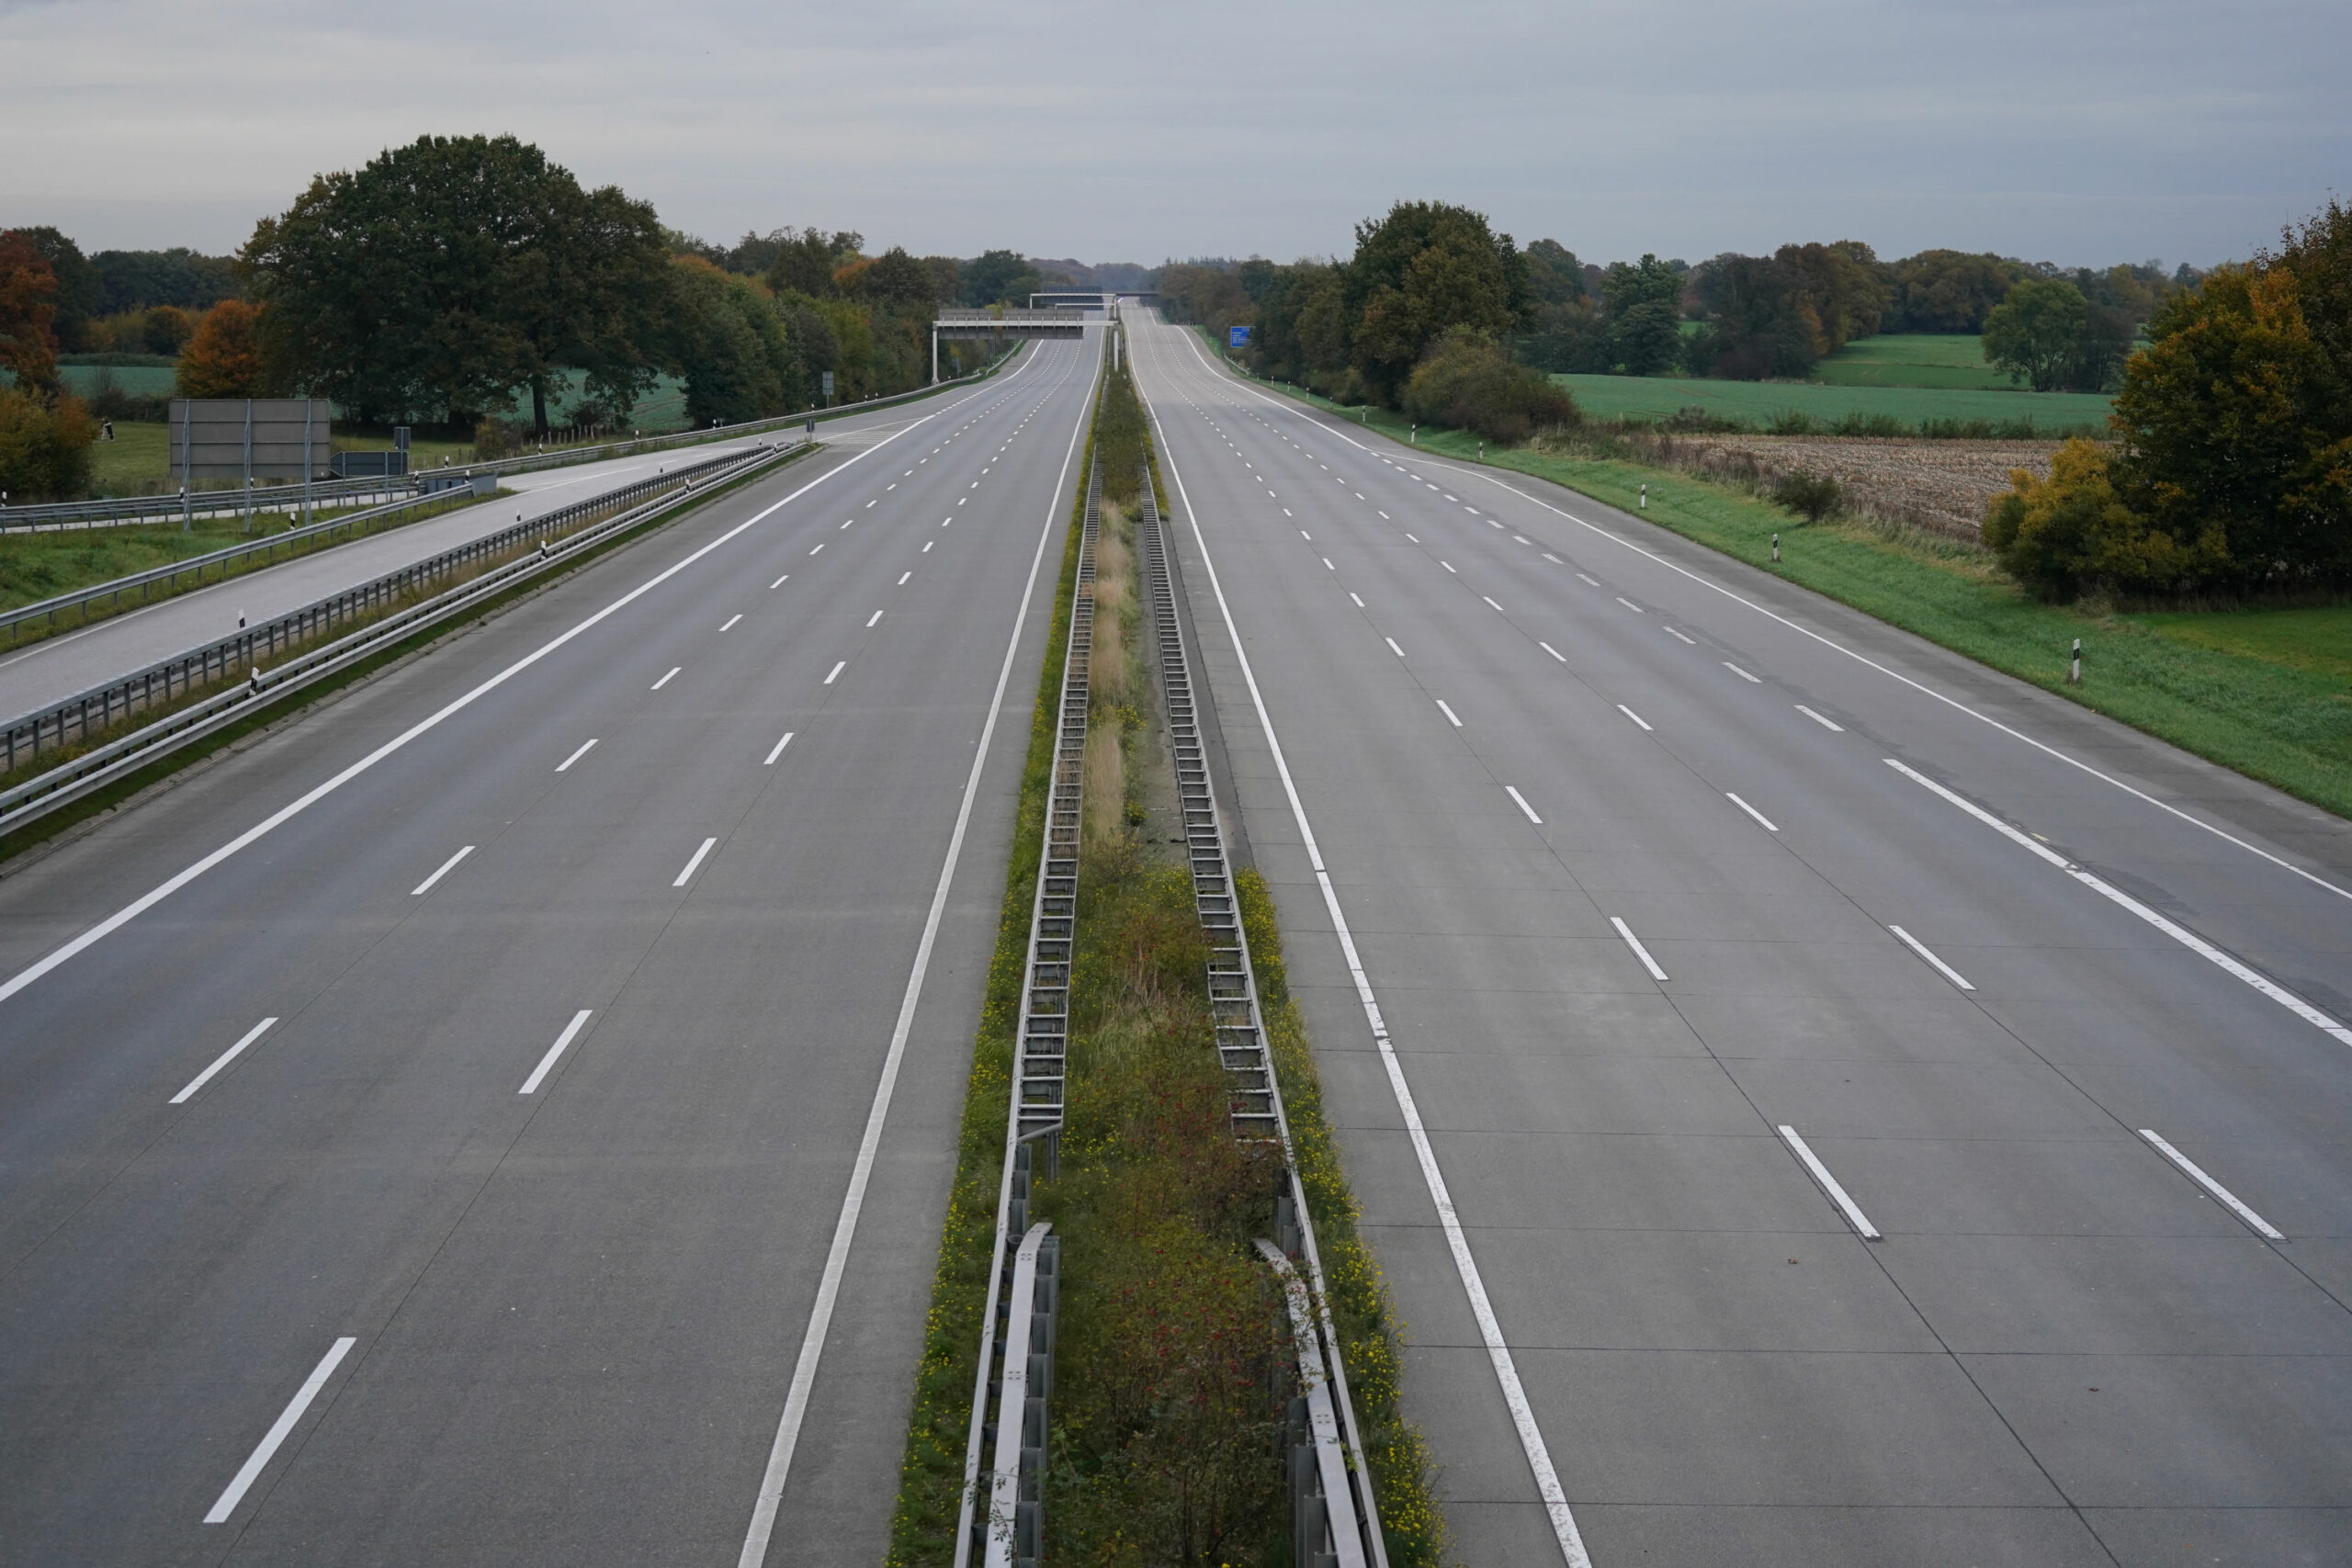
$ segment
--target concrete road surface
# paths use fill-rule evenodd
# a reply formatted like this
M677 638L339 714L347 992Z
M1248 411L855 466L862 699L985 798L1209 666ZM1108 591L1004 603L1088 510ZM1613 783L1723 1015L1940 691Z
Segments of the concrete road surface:
M977 1011L995 937L1012 819L1098 343L1043 346L1001 378L909 410L830 469L799 465L719 501L0 880L0 1563L572 1564L876 1562L885 1546Z
M1439 1460L1455 1550L1468 1564L2010 1565L2352 1562L2352 826L1903 634L1539 480L1435 460L1232 379L1185 333L1130 315L1136 367L1164 440L1173 521L1241 815L1276 895L1350 1174L1409 1337L1406 1400Z

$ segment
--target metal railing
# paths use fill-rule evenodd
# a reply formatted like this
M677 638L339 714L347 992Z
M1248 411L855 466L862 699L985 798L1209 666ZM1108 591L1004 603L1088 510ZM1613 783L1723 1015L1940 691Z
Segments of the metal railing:
M0 792L0 833L90 792L234 719L251 704L332 673L433 623L461 612L604 538L641 525L716 483L740 478L807 449L802 444L733 454L578 502L560 511L472 541L42 709L0 725L0 767L13 768L38 760L44 743L52 750L91 740L140 711L160 708L249 670L244 683L205 696ZM435 580L457 574L537 540L537 552L504 562L405 608L399 604ZM391 611L334 642L294 652L337 625ZM284 649L292 656L266 671L258 661Z
M251 511L288 512L320 500L413 492L425 473L448 470L420 470L410 475L300 483L0 508L0 533L126 525L164 518L230 515ZM463 464L463 472L510 475L771 433L780 429L886 408L933 394L944 388L983 380L994 375L1019 348L1015 347L971 375L856 402L730 424Z
M1175 581L1177 568L1162 526L1148 468L1143 474L1136 537L1157 654L1168 739L1174 762L1198 916L1209 944L1208 981L1217 1051L1227 1077L1229 1115L1236 1138L1279 1144L1283 1167L1276 1205L1279 1253L1302 1263L1312 1312L1293 1303L1294 1336L1310 1413L1319 1389L1336 1410L1337 1466L1326 1467L1317 1447L1311 1487L1302 1489L1294 1470L1292 1493L1301 1565L1333 1561L1346 1568L1388 1568L1374 1492L1329 1307L1328 1288L1263 1021L1200 724Z
M1030 1186L1041 1160L1052 1170L1065 1112L1069 1010L1081 831L1083 761L1089 717L1095 546L1100 525L1100 469L1091 467L1069 622L1037 881L1034 896L1002 1171L954 1558L956 1568L968 1568L976 1557L994 1568L1036 1554L1043 1526L1037 1480L1044 1469L1044 1411L1040 1403L1036 1444L1010 1442L1007 1429L1026 1427L1026 1387L1011 1382L1012 1368L1027 1352L1028 1339L1015 1330L1014 1318L1027 1314L1016 1241L1044 1235L1027 1223Z

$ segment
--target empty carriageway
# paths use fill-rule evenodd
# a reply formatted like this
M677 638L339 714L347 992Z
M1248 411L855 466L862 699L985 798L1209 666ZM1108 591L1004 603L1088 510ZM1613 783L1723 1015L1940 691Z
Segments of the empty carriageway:
M972 1030L991 948L1022 755L1097 356L1095 343L1045 345L1007 376L901 412L900 429L824 472L797 466L729 495L232 756L0 881L0 1560L7 1562L876 1561L882 1553Z
M2328 1562L2341 1556L2352 1481L2339 1456L2352 1430L2352 1032L2345 1029L2352 941L2352 833L2323 815L1537 480L1441 462L1256 390L1216 367L1187 333L1130 318L1138 373L1163 437L1174 524L1247 832L1293 931L1293 965L1356 1188L1410 1337L1408 1402L1444 1467L1450 1523L1466 1562L2171 1562L2191 1540L2226 1561Z

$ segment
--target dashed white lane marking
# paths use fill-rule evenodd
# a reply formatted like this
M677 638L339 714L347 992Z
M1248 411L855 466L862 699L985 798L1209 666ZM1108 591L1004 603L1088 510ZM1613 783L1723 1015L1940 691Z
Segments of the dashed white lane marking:
M928 553L933 547L935 541L926 541L923 546L922 553Z
M809 550L808 554L812 557L821 551L824 547L824 542L820 541Z
M1873 1241L1883 1239L1881 1234L1792 1127L1783 1124L1777 1129L1818 1183L1842 1212L1861 1237Z
M743 615L739 613L725 622L719 629L722 633L730 629L743 618Z
M854 525L855 519L852 518L844 521L837 531L845 530Z
M2138 1133L2168 1159L2258 1234L2272 1241L2285 1241L2283 1235L2169 1143L2153 1130L2143 1128Z
M1546 642L1539 640L1538 645L1544 651L1558 661L1564 663L1567 662L1562 654Z
M765 758L763 765L772 766L776 762L794 737L796 732L785 732Z
M275 1015L264 1019L225 1051L169 1100L169 1104L176 1105L185 1103L278 1021Z
M1761 683L1760 679L1738 666L1726 660L1723 662L1724 667L1741 678L1752 683Z
M1891 925L1887 928L1918 956L1942 975L1958 988L1963 991L1973 991L1977 989L1955 970L1899 925Z
M1668 632L1689 646L1697 646L1697 641L1671 626L1664 627Z
M1725 792L1726 797L1769 831L1776 832L1781 831L1775 824L1736 793Z
M421 897L427 892L472 852L476 846L469 844L459 849L412 891L412 897Z
M1303 528L1299 530L1303 539L1312 543L1312 535Z
M1962 796L1894 759L1884 759L1888 765L1951 803L2165 933L2344 1044L2352 1046L2352 1029L2199 937Z
M883 616L884 611L876 610L865 624L867 629L871 629Z
M1349 595L1357 607L1361 609L1365 607L1364 603L1360 596L1351 591Z
M1404 651L1392 637L1383 638L1397 657L1401 658L1405 657Z
M1319 558L1328 570L1336 570L1336 569L1327 556L1326 558Z
M1503 786L1513 802L1532 824L1542 826L1544 820L1535 811L1521 794L1513 786L1507 784Z
M1450 563L1442 559L1439 564L1450 572L1458 575L1456 570Z
M829 685L834 682L838 676L845 668L847 661L843 660L836 663L824 680L823 683Z
M1611 916L1611 923L1635 954L1654 980L1663 983L1669 978L1622 918Z
M1544 552L1542 558L1555 564L1566 564L1562 558L1548 552Z
M705 839L678 874L673 880L673 887L681 887L686 885L717 842L715 836Z
M1525 546L1532 547L1532 542L1521 536L1514 534L1512 536L1514 541Z
M1617 602L1637 614L1642 613L1641 607L1623 596L1617 596Z
M650 690L658 691L662 689L681 671L683 667L673 667L670 671L653 683Z
M1794 705L1796 710L1825 728L1834 732L1843 733L1845 728L1804 704Z
M911 578L911 570L904 572L894 586L903 586Z
M1653 727L1624 704L1617 704L1618 710L1646 733L1653 730Z
M1441 699L1434 699L1444 716L1454 728L1462 728L1462 721L1447 703Z
M1489 596L1482 595L1482 599L1492 608L1500 613L1505 613L1502 606Z
M1590 585L1597 587L1601 586L1599 581L1588 574L1578 570L1576 575Z
M540 1060L517 1091L519 1095L529 1095L535 1092L577 1037L592 1016L594 1010L581 1010L574 1016Z
M356 1344L356 1337L345 1337L336 1339L203 1519L206 1524L225 1523L254 1483L300 1420L343 1359Z
M785 574L776 579L770 586L770 592L779 587L785 582L788 581L789 574Z

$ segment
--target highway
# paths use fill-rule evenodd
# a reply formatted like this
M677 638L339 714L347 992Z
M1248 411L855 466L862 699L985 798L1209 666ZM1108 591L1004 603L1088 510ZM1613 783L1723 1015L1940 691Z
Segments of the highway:
M0 878L0 1563L626 1564L879 1562L885 1547L978 1009L996 936L1014 802L1097 358L1093 335L1038 348L995 379L879 415L865 437L740 490L232 753Z
M537 517L607 490L654 476L661 470L748 448L752 443L724 441L507 476L501 484L516 493L419 521L150 604L0 656L0 716L16 716L67 699L111 679L234 633L241 615L256 624L526 519ZM899 405L820 423L818 439L829 446L856 447L902 428L920 413ZM771 439L794 440L797 433L786 430Z
M1272 886L1347 1169L1408 1335L1405 1401L1439 1464L1454 1551L1466 1564L2027 1565L2352 1562L2352 825L1573 493L1513 473L1443 462L1239 382L1185 333L1128 311L1136 367L1159 433L1193 634L1209 672L1223 756L1214 773Z

